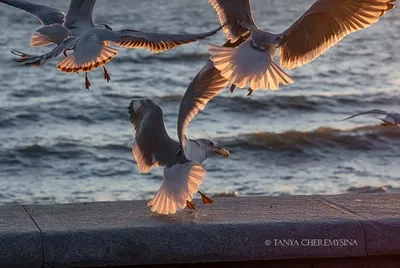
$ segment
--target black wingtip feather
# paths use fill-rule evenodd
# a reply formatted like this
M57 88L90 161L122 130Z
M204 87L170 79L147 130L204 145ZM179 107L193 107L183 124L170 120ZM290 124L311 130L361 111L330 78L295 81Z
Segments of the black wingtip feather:
M129 107L128 108L129 113L130 117L130 120L133 125L135 122L135 115L136 115L135 111L133 107L133 104L135 100L132 100L130 103Z

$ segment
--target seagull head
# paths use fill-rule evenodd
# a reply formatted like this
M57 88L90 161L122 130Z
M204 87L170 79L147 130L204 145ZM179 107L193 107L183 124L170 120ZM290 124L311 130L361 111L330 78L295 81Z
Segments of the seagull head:
M230 154L228 150L219 147L215 145L212 141L205 139L197 139L193 140L185 136L186 143L182 149L184 153L185 158L194 161L198 163L202 163L204 161L208 158L213 156L216 154L220 155L224 157L229 157Z
M113 31L112 27L109 25L105 23L100 23L102 24L98 24L98 26L102 27L108 30Z
M195 140L199 143L199 147L205 151L208 158L216 154L225 157L229 157L230 155L229 151L223 148L216 146L214 142L210 140L206 139L199 139Z

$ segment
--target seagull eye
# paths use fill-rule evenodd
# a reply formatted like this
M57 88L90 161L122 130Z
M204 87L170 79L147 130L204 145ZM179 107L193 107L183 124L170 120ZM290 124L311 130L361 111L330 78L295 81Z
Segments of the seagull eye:
M214 146L214 144L211 140L209 143L210 146Z

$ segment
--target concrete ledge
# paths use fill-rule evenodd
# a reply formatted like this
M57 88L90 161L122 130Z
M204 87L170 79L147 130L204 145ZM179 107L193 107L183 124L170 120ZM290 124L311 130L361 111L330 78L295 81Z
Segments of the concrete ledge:
M0 267L41 267L43 263L43 257L41 235L38 229L25 210L22 206L0 206Z
M396 263L400 254L400 194L355 194L332 196L296 196L262 197L218 198L213 206L201 206L199 201L197 218L191 221L189 210L173 216L158 216L149 211L144 201L86 203L53 205L27 205L25 210L20 206L2 206L0 212L0 267L13 267L5 265L14 261L14 267L41 267L43 264L48 267L77 267L124 266L159 264L182 264L201 263L232 262L246 261L248 265L255 264L247 261L266 261L271 264L286 262L284 266L271 266L276 267L336 267L342 267L351 260L360 263L372 258L381 258L380 262ZM340 263L344 265L328 266L328 263ZM1 222L8 222L3 229Z

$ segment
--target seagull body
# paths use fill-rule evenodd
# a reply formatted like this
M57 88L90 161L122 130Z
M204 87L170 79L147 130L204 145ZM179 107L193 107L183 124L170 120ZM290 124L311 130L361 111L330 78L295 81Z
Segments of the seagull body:
M268 89L277 90L280 84L290 84L295 81L272 60L280 48L280 65L286 69L294 69L312 61L349 34L367 27L377 22L384 13L394 7L395 0L317 0L295 23L282 33L276 34L264 31L257 27L253 19L251 12L250 0L208 0L216 11L224 31L228 40L234 42L246 34L250 33L250 37L238 47L230 48L210 45L209 49L210 57L217 69L221 71L222 76L229 80L229 83L242 88L249 86L249 90Z
M38 46L56 43L58 46L51 51L42 55L31 55L18 51L12 51L12 53L18 56L17 62L22 62L26 65L39 66L43 64L49 59L57 56L62 53L67 57L57 65L57 68L64 72L85 72L85 86L87 89L91 86L87 76L87 72L100 66L104 67L104 77L108 82L111 79L104 65L110 61L119 51L109 45L112 41L116 46L128 48L143 48L157 53L174 48L180 45L189 43L212 36L222 28L220 28L207 32L196 34L174 34L149 32L126 29L118 31L114 31L107 23L95 24L93 18L93 10L96 0L71 0L69 10L62 23L60 23L59 18L63 13L59 10L21 0L0 0L0 1L27 11L37 16L42 23L51 23L39 29L31 38L31 46ZM65 52L72 49L73 53L68 56ZM54 13L58 15L57 19L49 15Z
M384 115L385 117L379 119L382 121L386 124L388 125L392 125L400 127L400 114L398 113L392 113L377 109L373 109L368 111L359 113L351 116L343 120L347 120L353 118L357 116L371 114L375 114Z
M230 153L226 150L216 146L212 141L205 139L192 140L185 137L187 147L182 150L180 143L170 138L165 128L162 110L160 106L150 99L139 99L132 101L129 107L130 120L135 129L135 138L132 150L135 159L139 170L143 173L149 172L153 167L164 166L163 181L159 190L155 196L148 204L153 212L161 214L173 214L187 206L194 209L194 204L191 202L195 193L199 192L203 198L203 202L207 202L212 203L212 201L199 191L199 187L202 182L206 172L202 164L207 158L217 154L228 157Z

